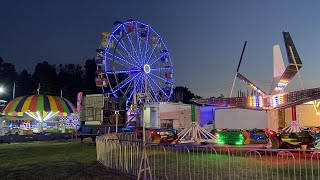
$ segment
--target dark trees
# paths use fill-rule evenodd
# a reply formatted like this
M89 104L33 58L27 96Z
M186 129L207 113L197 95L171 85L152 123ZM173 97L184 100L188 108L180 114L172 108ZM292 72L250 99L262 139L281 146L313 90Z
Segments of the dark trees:
M192 98L199 99L203 97L196 95L190 91L187 87L180 86L176 86L178 87L175 87L173 92L172 99L173 102L178 102L180 101L184 103L191 103Z
M4 88L5 89L3 93L1 94L0 95L0 99L2 99L7 100L7 101L12 99L13 82L16 80L17 75L15 67L13 64L5 62L0 56L0 86Z
M57 74L55 65L51 65L47 62L45 61L41 63L36 64L35 70L32 76L32 80L34 84L33 89L38 89L40 83L40 90L41 94L49 94L58 92L57 81Z

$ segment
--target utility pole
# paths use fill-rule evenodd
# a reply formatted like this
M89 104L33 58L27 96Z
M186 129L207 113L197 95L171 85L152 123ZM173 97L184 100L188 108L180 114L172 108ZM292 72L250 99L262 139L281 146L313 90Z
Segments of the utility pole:
M16 85L15 87L15 82L14 80L13 87L13 98L12 99L16 98L15 97L15 89Z
M39 94L41 85L39 84L41 83L38 83L38 87L37 92L39 96Z

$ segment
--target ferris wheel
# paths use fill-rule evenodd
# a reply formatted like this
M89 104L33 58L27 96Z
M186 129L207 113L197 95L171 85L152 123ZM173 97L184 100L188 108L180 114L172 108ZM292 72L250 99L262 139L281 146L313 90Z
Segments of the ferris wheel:
M169 51L163 40L155 30L150 26L135 20L129 20L123 23L118 21L114 22L115 26L113 32L102 32L102 40L95 59L97 66L97 72L96 85L102 88L105 94L111 94L115 97L125 97L127 100L127 105L138 104L142 99L144 103L169 101L173 90L174 77L173 74L173 67L169 52Z

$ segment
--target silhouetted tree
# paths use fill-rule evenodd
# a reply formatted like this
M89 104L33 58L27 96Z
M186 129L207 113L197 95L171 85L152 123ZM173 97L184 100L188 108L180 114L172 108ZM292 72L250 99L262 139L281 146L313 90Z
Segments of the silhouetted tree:
M84 71L82 67L82 66L74 64L68 64L64 65L60 64L58 67L58 74L57 79L59 86L60 90L62 90L63 94L64 98L65 97L74 103L76 103L76 95L79 91L83 91L84 89L84 85L83 87L84 81Z
M201 99L203 97L196 95L190 91L187 87L180 86L176 86L178 87L175 87L173 92L172 99L174 102L178 102L181 101L181 102L189 104L193 98L197 99Z
M95 82L97 66L94 59L88 59L86 62L84 67L85 71L85 79L84 77L85 83L85 87L84 92L88 94L102 93L102 89L96 86Z
M35 91L38 87L39 82L41 86L40 90L41 94L58 94L59 92L59 88L57 85L57 74L55 65L51 65L47 62L45 61L41 63L36 64L35 71L32 76L32 80L35 84L35 86L33 88ZM33 92L36 93L36 91Z
M15 84L16 84L16 92L15 96L17 97L19 96L30 95L35 90L31 89L33 88L33 83L31 78L31 74L29 74L27 70L23 69L18 75L18 76L17 80Z
M13 64L5 62L0 56L0 86L2 86L5 88L5 92L4 93L0 95L1 96L0 99L9 100L13 99L12 98L13 83L16 79L17 75L15 67Z

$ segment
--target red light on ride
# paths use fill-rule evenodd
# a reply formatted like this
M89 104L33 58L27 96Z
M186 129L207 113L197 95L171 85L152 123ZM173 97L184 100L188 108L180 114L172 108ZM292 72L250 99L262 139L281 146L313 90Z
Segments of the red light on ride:
M156 134L155 133L155 131L151 130L150 133L152 135Z

